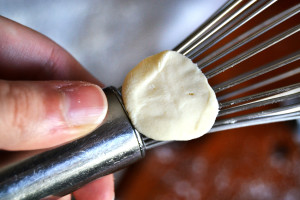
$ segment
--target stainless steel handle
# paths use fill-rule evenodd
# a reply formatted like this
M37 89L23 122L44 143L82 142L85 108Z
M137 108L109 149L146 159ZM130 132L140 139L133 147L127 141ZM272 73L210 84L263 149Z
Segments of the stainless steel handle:
M60 196L71 192L91 181L125 167L143 157L145 152L144 144L139 134L135 130L131 124L124 109L120 95L114 87L104 89L108 100L108 113L102 126L92 133L82 138L70 143L35 156L0 173L0 199L31 199L39 199L51 195Z

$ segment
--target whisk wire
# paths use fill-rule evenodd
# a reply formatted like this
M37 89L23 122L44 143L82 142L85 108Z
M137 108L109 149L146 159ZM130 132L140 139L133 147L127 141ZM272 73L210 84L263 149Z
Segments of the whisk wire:
M225 99L227 99L241 94L264 86L269 85L273 83L277 82L296 75L300 73L300 69L298 66L298 68L290 70L281 74L280 74L264 80L251 85L234 91L221 96L218 96L218 100L221 101L222 101Z
M264 33L275 27L288 19L292 17L300 12L300 4L299 4L265 21L246 32L235 39L234 39L205 57L197 62L199 68L202 69L206 67L232 52L242 46L250 42Z
M253 113L246 115L235 117L228 119L220 120L216 121L214 125L210 131L208 132L214 132L231 129L238 128L255 125L266 124L276 122L287 121L289 120L300 119L300 103L296 104L295 104L267 110L262 112Z
M206 41L208 41L209 38L219 30L220 30L224 27L230 22L234 20L237 16L249 7L256 2L256 0L252 0L240 8L236 11L224 21L219 24L212 29L211 31L207 32L198 38L196 38L196 41L188 48L184 51L183 50L182 54L187 56L193 59L191 55L192 54L191 52L195 49L201 48L203 46L202 43Z
M278 43L288 37L296 33L300 30L300 25L298 25L294 27L277 35L274 37L260 44L259 44L252 48L229 60L211 70L206 73L205 74L208 79L209 79L233 67L245 60L268 48Z
M213 88L216 94L217 93L226 89L230 88L246 81L262 75L269 72L279 68L287 65L300 59L300 51L295 52L285 57L272 62L260 67L253 70L249 72L247 72L229 80L221 83L213 87Z
M219 108L221 109L234 105L245 102L253 100L255 100L270 96L285 92L298 88L300 88L300 83L295 83L297 84L294 84L271 90L265 91L260 93L254 94L247 96L239 98L233 100L227 101L223 103L222 102L219 104Z
M241 111L247 110L253 108L255 108L267 105L281 102L293 99L298 98L300 97L300 88L296 88L296 89L286 92L283 92L267 98L263 100L259 100L248 103L247 103L233 107L221 110L218 115L219 117L222 116L234 113ZM293 93L288 95L287 94L287 93Z
M201 35L207 31L223 18L223 17L237 6L243 1L241 0L237 0L239 1L233 0L231 0L227 2L219 9L209 18L193 33L177 46L174 49L174 51L176 51L180 53L183 53L185 49L197 40Z
M247 10L242 10L242 12L237 15L234 19L224 26L217 32L213 34L208 38L200 45L195 48L195 52L188 56L192 59L194 59L206 51L214 45L230 34L260 13L277 1L278 0L273 0L271 1L270 1L265 4L266 1L256 1L256 2L253 6L247 7Z

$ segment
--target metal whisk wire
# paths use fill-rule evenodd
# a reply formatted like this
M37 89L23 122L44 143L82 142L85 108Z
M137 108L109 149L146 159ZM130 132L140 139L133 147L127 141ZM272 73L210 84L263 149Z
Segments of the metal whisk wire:
M252 84L230 91L226 93L222 92L235 86L264 75L275 70L285 67L292 63L294 63L300 59L300 50L285 56L241 74L223 82L212 86L219 100L220 110L218 117L213 127L209 132L213 132L254 125L298 119L300 119L300 81L295 83L281 87L269 88L259 92L249 94L249 92L275 83L296 75L300 73L300 67L287 70L284 72L270 76ZM277 1L275 0L250 1L231 0L224 4L220 9L192 34L174 49L194 60L236 30L267 9L272 7ZM300 3L298 3L255 26L208 54L196 61L200 69L208 68L219 60L247 44L296 15L300 12ZM237 67L241 63L259 53L295 34L300 30L299 22L297 25L274 36L238 54L203 73L210 79L232 68ZM144 141L148 149L158 146L167 142L155 141L145 137ZM254 108L254 111L243 114L239 114L239 112L248 111ZM265 108L267 106L279 104L277 107ZM238 95L245 95L241 97Z

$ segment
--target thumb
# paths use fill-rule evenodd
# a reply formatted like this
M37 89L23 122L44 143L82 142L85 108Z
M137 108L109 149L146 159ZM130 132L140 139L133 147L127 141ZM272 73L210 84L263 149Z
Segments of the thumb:
M107 111L107 100L101 88L93 84L76 81L8 81L0 80L0 148L8 150L27 150L52 147L61 144L79 137L90 132L98 126L103 120Z

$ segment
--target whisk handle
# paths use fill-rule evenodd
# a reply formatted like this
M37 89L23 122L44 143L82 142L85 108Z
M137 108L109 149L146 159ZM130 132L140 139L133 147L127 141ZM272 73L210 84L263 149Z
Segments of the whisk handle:
M40 199L51 195L56 196L61 196L69 193L89 182L100 177L111 173L127 166L144 156L144 145L140 136L132 126L124 110L120 95L114 87L104 88L108 101L108 113L102 126L92 133L82 138L57 148L42 153L26 160L5 170L0 173L0 199Z

